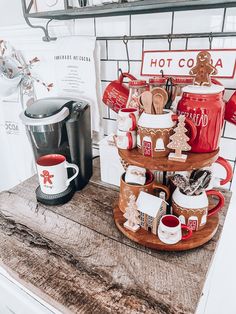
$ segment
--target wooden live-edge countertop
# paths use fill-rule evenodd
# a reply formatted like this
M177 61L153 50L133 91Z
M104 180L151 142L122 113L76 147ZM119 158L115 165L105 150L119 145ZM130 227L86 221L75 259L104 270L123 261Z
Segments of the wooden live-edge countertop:
M70 202L62 206L45 206L36 202L34 191L37 185L37 177L35 176L8 191L0 193L0 258L1 264L7 271L28 288L56 307L64 313L89 313L94 314L119 313L136 314L134 313L167 314L194 313L196 309L211 261L221 232L230 198L230 192L224 192L226 199L226 204L220 215L220 227L212 240L200 248L185 252L166 252L154 251L138 245L122 235L114 225L112 210L114 204L118 198L118 190L103 186L96 180L97 167L95 167L95 175L91 183L80 192L76 193Z

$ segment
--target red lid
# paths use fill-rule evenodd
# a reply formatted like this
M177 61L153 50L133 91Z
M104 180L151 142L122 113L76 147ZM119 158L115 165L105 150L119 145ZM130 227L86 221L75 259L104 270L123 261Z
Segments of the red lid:
M185 84L186 85L193 84L193 77L173 77L172 80L173 84L181 84L179 85L183 84L181 85Z
M147 84L145 80L131 80L129 83L129 87L145 87Z
M149 79L149 84L166 84L167 80L167 78L165 77L154 77Z

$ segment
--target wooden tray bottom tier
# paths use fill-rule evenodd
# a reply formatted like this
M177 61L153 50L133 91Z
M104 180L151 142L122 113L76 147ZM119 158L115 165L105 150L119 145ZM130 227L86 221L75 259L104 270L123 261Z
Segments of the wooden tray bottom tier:
M191 238L187 240L178 242L178 243L171 245L166 244L160 241L157 235L155 235L141 228L137 232L133 232L126 229L123 225L126 220L123 216L123 211L122 213L117 205L113 211L115 223L118 229L127 237L133 241L139 243L139 244L152 249L167 251L183 251L192 249L200 246L206 243L213 238L218 228L219 222L219 215L212 216L208 218L207 223L204 228L196 232L194 232Z

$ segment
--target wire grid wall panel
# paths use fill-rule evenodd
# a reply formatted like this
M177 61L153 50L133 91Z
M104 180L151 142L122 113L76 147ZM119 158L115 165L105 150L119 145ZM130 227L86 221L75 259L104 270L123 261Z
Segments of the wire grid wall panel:
M200 49L210 49L210 41L203 32L203 39L199 33L199 21L202 19L201 14L196 16L196 11L188 11L186 15L181 12L155 13L136 16L131 15L123 19L123 26L121 22L121 31L126 29L127 33L123 34L129 36L128 46L130 61L130 73L139 78L147 79L147 77L141 77L140 75L142 52L145 50L167 50ZM101 71L102 75L101 79L103 91L109 83L119 77L119 67L124 73L128 68L128 63L124 44L121 35L115 26L111 24L109 30L101 30L102 18L94 18L94 30L101 47ZM234 14L235 9L229 8L221 9L205 10L214 15L208 19L208 12L204 14L201 29L208 34L212 31L223 32L228 29L232 31L236 31L236 21L232 17ZM220 155L229 161L233 168L235 178L236 170L236 127L231 125L227 121L224 125L221 141L221 150ZM116 131L116 122L117 114L103 104L103 114L104 136ZM211 48L236 48L236 38L226 38L222 37L213 38L211 44ZM228 100L236 88L236 84L234 79L229 80L223 79L221 81L224 85L226 89L225 94L225 99ZM154 32L155 28L158 29L158 15L163 15L161 20L164 25L163 34L158 33L158 36ZM186 31L186 39L182 33L181 38L175 38L175 31L183 30L183 27ZM191 20L198 25L191 25L193 32L189 37L189 21ZM235 182L231 182L224 187L233 189L232 188L236 187L236 179L234 178ZM169 29L173 40L163 39L163 36L167 34ZM149 29L153 35L145 35ZM138 30L143 38L139 40ZM144 25L149 21L149 27ZM107 23L112 22L108 17ZM111 35L114 28L114 36ZM142 22L140 26L137 21ZM194 37L197 32L196 39ZM113 22L116 22L114 17Z

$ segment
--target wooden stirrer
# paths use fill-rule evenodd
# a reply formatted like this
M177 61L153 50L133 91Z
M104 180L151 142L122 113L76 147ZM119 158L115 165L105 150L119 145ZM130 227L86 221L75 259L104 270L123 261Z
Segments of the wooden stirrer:
M163 95L162 95L158 93L154 95L153 96L153 105L155 113L156 114L163 114L163 109L165 104Z
M148 114L151 114L152 112L152 105L153 97L152 93L148 91L144 91L141 95L141 101L143 105L144 109L144 112Z

